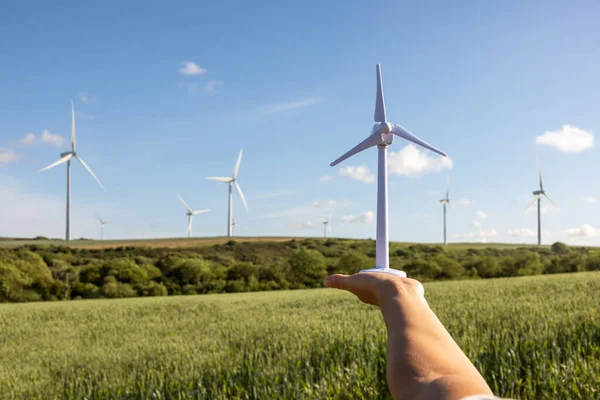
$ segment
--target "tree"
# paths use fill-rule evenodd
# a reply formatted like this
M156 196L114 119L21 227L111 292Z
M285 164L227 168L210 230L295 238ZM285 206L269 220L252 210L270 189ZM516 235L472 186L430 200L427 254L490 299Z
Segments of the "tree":
M297 284L308 287L317 287L321 285L323 280L327 273L325 260L322 254L314 250L303 248L298 250L294 250L289 259L290 268L291 268L290 274Z
M358 272L362 270L369 269L374 267L374 261L364 254L360 252L356 251L348 251L339 258L336 269L336 272L350 274Z
M561 242L556 242L551 245L551 251L556 254L568 254L571 250L568 245L565 244Z

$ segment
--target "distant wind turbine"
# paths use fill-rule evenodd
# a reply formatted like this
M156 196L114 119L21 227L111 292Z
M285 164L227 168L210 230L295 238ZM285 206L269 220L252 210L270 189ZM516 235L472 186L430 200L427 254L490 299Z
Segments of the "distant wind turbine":
M63 163L67 162L67 188L66 211L66 231L65 240L69 241L71 236L70 227L71 207L70 203L71 193L71 159L76 158L92 176L103 190L104 188L99 180L96 176L79 155L76 151L75 124L74 106L72 102L72 121L71 144L71 151L64 152L60 154L60 159L52 164L38 171L38 173L52 168Z
M232 202L232 185L236 185L235 186L240 196L246 210L248 212L248 207L243 193L240 186L237 181L237 176L239 169L242 157L242 148L239 153L238 159L236 164L234 168L232 177L207 177L207 179L219 181L223 182L228 183L229 187L228 217L227 228L227 234L230 238L233 234L233 225Z
M377 146L378 150L378 175L377 198L377 226L376 249L376 268L363 271L366 272L382 272L406 277L406 273L389 268L388 210L387 200L388 196L387 187L387 148L393 141L395 135L433 151L443 156L446 154L415 136L400 125L387 122L382 84L380 63L376 65L377 82L377 89L374 119L375 123L369 137L329 165L334 166L352 156L369 148Z
M204 213L210 211L210 209L205 209L194 211L189 207L181 197L177 194L177 196L182 204L183 204L186 210L186 214L188 217L188 228L187 230L189 239L192 235L192 228L193 216L199 214Z
M327 234L328 230L331 237L333 235L332 230L331 224L331 220L333 213L331 213L327 218L327 219L321 221L321 222L324 226L324 238L327 238Z
M450 201L449 195L449 191L450 179L448 174L447 179L447 185L446 196L445 198L440 200L439 203L443 205L443 235L444 245L447 245L447 240L446 219L446 215L447 211L446 209L446 205L449 205L454 211L454 208Z
M546 193L543 188L542 175L541 168L538 160L538 162L539 183L540 189L533 191L534 196L534 200L528 205L526 209L529 209L533 204L537 202L537 208L538 230L538 246L541 245L541 195L545 196L551 203L558 207L558 206Z
M107 224L111 222L109 221L105 221L102 219L97 215L96 216L101 226L101 240L104 240L104 230L105 224Z
M238 227L242 227L242 225L236 223L234 218L232 221L232 236L234 236L235 232L235 228Z

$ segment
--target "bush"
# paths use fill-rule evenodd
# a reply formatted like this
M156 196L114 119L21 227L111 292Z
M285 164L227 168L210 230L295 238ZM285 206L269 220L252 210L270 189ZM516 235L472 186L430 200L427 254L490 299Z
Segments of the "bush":
M373 260L368 257L364 254L356 251L348 251L341 256L338 261L336 268L336 272L347 274L350 274L358 272L361 270L373 268L375 267Z
M551 251L556 254L568 254L571 250L567 245L561 242L554 242L551 247Z
M118 282L115 277L109 275L106 279L105 283L100 290L102 295L107 298L118 298L135 297L137 294L135 290L129 284Z
M322 282L327 273L325 260L322 254L314 250L303 248L294 251L289 259L290 273L296 283L302 286L311 287L317 287L322 285Z

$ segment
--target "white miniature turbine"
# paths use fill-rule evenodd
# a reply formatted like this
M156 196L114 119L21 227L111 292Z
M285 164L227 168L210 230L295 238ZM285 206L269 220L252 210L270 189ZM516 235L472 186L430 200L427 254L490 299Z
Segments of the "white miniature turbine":
M187 230L188 234L188 238L191 238L192 234L192 228L193 216L199 214L204 213L210 211L210 209L205 209L194 211L189 207L181 197L177 194L177 196L182 204L183 204L186 210L186 214L188 217L188 228Z
M228 183L229 187L229 192L228 215L227 230L229 238L233 235L233 226L232 203L232 184L235 186L240 196L246 210L248 212L248 208L245 197L242 191L240 186L237 181L237 176L239 169L241 161L242 155L242 150L241 148L238 158L237 162L233 171L232 177L207 177L207 179L219 181L223 182Z
M389 246L387 192L387 146L393 143L394 134L446 157L446 154L415 136L400 125L387 122L382 84L380 64L377 64L376 70L377 74L377 89L374 119L375 123L369 137L329 165L334 166L348 158L366 149L377 146L378 150L378 177L377 200L377 226L376 249L376 264L375 268L362 271L360 272L381 272L406 277L405 272L389 268Z
M77 159L92 176L103 190L104 188L99 180L79 155L76 151L75 126L74 106L72 102L72 118L71 151L60 153L61 158L52 164L38 171L38 173L52 168L63 163L67 162L67 189L66 212L66 231L65 240L70 241L70 221L71 209L70 205L71 189L70 179L71 159L73 158Z
M543 188L542 175L541 168L538 160L537 165L538 163L539 183L540 189L533 192L534 196L534 200L527 207L528 210L533 204L537 202L538 236L538 246L541 245L541 195L545 196L548 200L557 207L559 206L546 194Z

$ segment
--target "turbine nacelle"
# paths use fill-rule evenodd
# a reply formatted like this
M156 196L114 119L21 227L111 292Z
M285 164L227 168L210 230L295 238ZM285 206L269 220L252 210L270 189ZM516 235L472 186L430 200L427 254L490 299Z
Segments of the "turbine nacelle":
M539 195L544 194L546 193L542 190L535 190L537 191L533 191L533 195Z
M76 152L72 151L66 151L68 152L64 152L60 154L60 156L61 158L66 156L68 155L72 155L70 156L76 157Z

